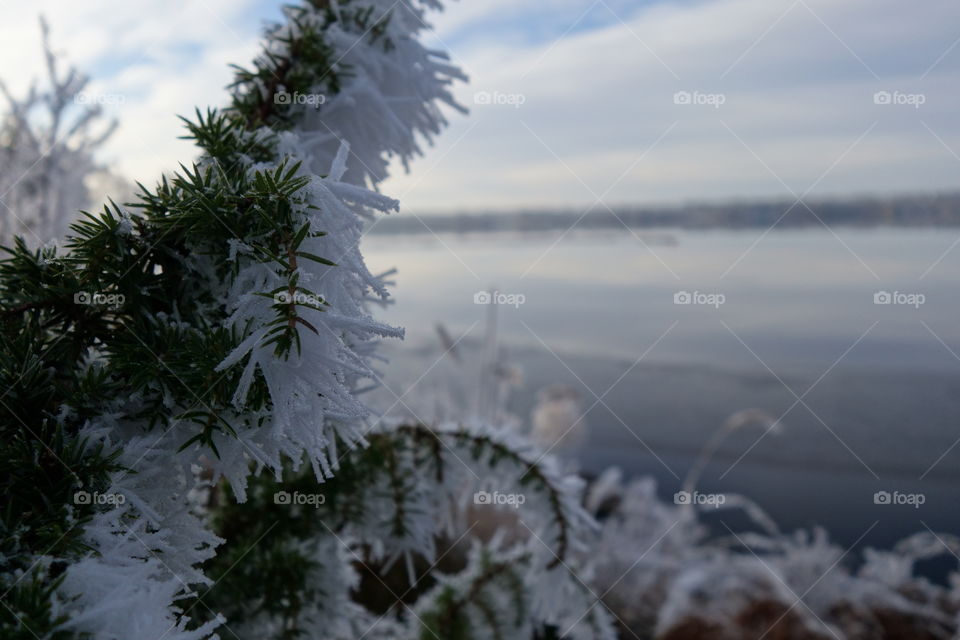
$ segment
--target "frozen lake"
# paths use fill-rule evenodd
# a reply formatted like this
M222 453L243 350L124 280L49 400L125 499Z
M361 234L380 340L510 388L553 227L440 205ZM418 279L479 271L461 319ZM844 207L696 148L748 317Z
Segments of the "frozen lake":
M579 461L591 472L615 463L629 473L655 474L666 499L673 495L703 444L732 412L755 406L782 420L782 433L765 435L762 428L744 428L725 441L699 484L702 491L736 491L755 499L786 528L824 523L838 539L853 541L878 520L867 541L882 545L925 526L960 534L960 516L953 506L960 483L960 362L960 246L960 229L817 229L784 231L742 230L546 234L540 237L510 235L417 237L373 236L365 240L364 252L373 271L397 267L396 303L379 316L408 330L405 343L388 346L387 384L400 395L429 368L417 387L429 387L432 379L449 374L446 364L434 365L442 350L433 325L439 321L467 350L482 340L486 306L475 304L474 294L495 287L501 293L497 326L509 359L523 369L523 386L512 395L511 411L528 416L537 389L560 382L580 391L590 431ZM923 493L926 501L921 507L874 505L874 492Z

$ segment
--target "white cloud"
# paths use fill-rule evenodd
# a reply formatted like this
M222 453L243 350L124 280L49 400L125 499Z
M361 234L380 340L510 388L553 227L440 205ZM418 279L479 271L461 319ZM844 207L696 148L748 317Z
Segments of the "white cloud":
M545 205L586 207L601 193L607 203L788 195L785 185L799 194L820 179L814 194L954 188L960 137L954 115L960 100L954 80L960 67L960 45L952 49L960 6L953 0L928 0L921 10L899 0L666 1L643 6L627 1L545 0L531 6L508 0L461 1L432 19L437 28L436 45L453 47L452 56L471 74L472 84L457 89L460 100L474 111L468 118L451 113L452 126L408 175L396 175L383 188L412 211L496 208ZM122 124L104 154L122 173L147 183L195 155L175 116L225 101L230 62L247 62L256 51L259 33L255 16L276 14L279 4L262 0L142 1L132 5L99 0L43 0L33 3L6 3L0 10L0 76L19 90L42 71L36 15L42 12L51 20L55 47L96 78L91 90L125 97L116 110ZM873 104L873 94L880 90L923 93L927 101L920 109ZM677 90L724 94L722 108L673 104ZM471 104L477 91L523 95L521 107ZM874 129L840 160L836 160L875 122Z
M104 109L119 118L121 126L105 148L103 156L120 174L152 185L163 170L175 169L180 162L189 162L196 153L191 143L177 139L184 131L176 115L192 115L195 106L219 106L226 100L224 88L231 78L230 63L245 62L256 53L259 33L250 15L261 9L254 0L227 0L173 1L145 0L135 3L119 4L105 0L70 1L66 0L42 0L30 3L5 3L0 10L0 53L4 62L0 75L18 94L25 90L32 78L44 77L43 62L37 16L42 13L50 23L53 48L65 54L67 60L93 77L88 92L115 97Z
M474 111L468 119L453 117L454 125L408 176L396 176L384 187L413 211L552 205L585 207L610 187L605 202L670 201L748 196L787 196L816 184L812 194L940 189L955 188L959 161L928 129L960 154L960 135L953 115L960 103L954 80L960 61L960 45L951 51L960 7L946 0L926 2L922 11L906 3L887 0L756 2L748 0L717 0L699 3L661 3L642 10L625 23L614 18L604 28L576 32L558 42L526 46L489 39L485 47L456 52L473 80L457 94ZM874 104L873 93L881 90L923 93L927 102L920 108ZM675 91L722 93L725 101L721 108L673 104ZM522 107L472 105L475 91L523 94ZM641 154L673 124L671 131L638 163ZM483 21L475 5L466 11L472 20ZM461 31L465 23L449 16L450 27ZM579 8L567 11L571 23L583 13ZM873 125L873 129L851 151L847 149ZM458 2L447 9L450 15L462 10ZM440 24L439 40L451 40ZM544 12L564 3L543 3ZM609 11L601 2L592 11Z

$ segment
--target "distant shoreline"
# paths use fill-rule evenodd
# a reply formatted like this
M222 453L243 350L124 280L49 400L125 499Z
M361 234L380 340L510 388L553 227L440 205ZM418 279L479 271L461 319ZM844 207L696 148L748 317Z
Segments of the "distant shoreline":
M483 212L410 216L387 216L368 227L371 235L417 235L439 233L458 233L533 232L555 230L649 229L666 228L697 229L797 228L831 226L875 227L880 226L915 227L960 227L960 193L934 195L810 200L803 204L782 200L667 206L624 205L607 208L598 204L586 213L582 210L541 209L510 212Z

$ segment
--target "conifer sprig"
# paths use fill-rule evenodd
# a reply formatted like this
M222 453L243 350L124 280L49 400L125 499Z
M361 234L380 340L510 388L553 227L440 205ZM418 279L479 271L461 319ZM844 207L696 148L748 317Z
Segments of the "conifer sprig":
M0 510L0 589L6 592L0 612L0 636L62 638L204 640L222 626L242 638L407 638L439 633L456 638L523 637L590 606L557 563L576 563L575 552L590 523L577 501L579 487L514 436L486 426L367 423L370 411L355 393L363 380L377 381L371 362L378 340L404 333L371 317L367 298L387 299L386 284L367 270L359 246L367 218L397 209L397 202L365 187L382 181L391 156L406 162L445 124L437 104L455 105L448 86L463 74L416 40L434 0L312 0L285 8L285 21L267 30L263 53L248 70L238 69L227 108L199 110L183 123L201 155L123 206L112 203L76 222L63 248L30 249L19 239L0 262L0 432L0 490L8 499ZM469 558L451 544L469 533L470 497L494 484L530 497L519 519L533 534L507 544L481 539ZM381 602L374 595L405 576L409 602ZM433 571L446 544L450 565L442 576ZM306 508L289 497L312 496Z

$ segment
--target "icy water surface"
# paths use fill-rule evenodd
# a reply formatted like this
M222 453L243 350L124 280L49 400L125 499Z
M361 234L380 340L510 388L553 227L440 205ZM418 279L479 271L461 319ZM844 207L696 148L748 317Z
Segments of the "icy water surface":
M511 411L526 417L540 388L560 382L580 391L590 434L578 457L588 472L616 464L631 474L655 474L665 499L671 499L704 443L734 411L757 406L781 421L781 428L767 435L761 426L741 428L723 443L700 482L701 491L736 491L755 499L786 529L821 523L837 538L851 543L877 522L865 541L882 545L925 527L960 533L960 515L954 497L960 484L960 372L960 247L954 249L960 229L883 229L674 231L572 234L537 237L505 236L369 237L363 249L374 272L397 267L396 304L378 313L382 319L407 327L407 341L386 348L393 361L385 369L388 386L400 395L419 379L402 404L423 400L430 388L459 375L456 362L436 361L443 351L433 325L441 321L463 357L477 357L488 310L475 296L495 285L498 291L497 330L508 359L523 370L523 385L512 393ZM874 504L878 490L900 497L922 494L921 506ZM472 401L472 379L460 384Z

